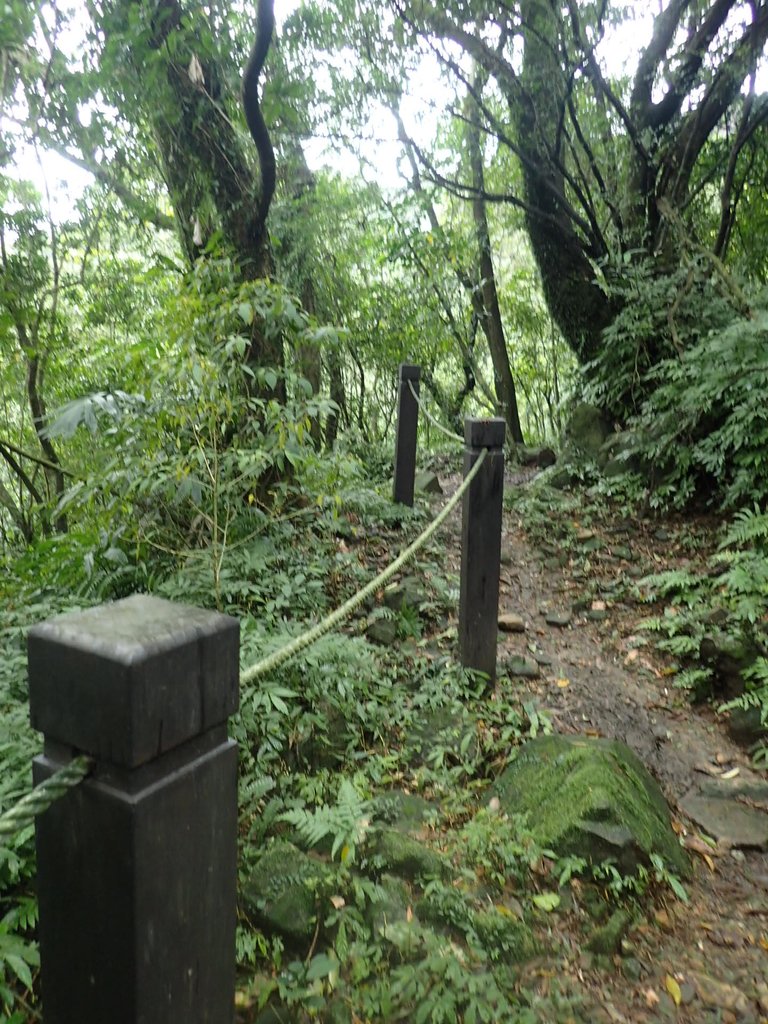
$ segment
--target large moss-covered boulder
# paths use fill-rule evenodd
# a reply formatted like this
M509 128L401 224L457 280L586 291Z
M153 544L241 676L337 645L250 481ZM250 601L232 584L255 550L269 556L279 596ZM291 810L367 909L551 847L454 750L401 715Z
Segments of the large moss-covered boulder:
M603 446L611 431L611 426L599 409L588 403L580 402L573 409L566 430L566 437L570 446L580 452L599 461L604 460Z
M334 874L331 867L304 853L291 843L279 841L272 844L258 862L244 888L242 898L249 916L268 930L277 932L287 939L297 942L312 938L316 928L318 891L329 886Z
M635 754L625 745L616 741L576 737L546 736L530 741L521 748L516 759L493 786L503 811L525 815L536 840L559 855L576 855L594 862L611 859L625 872L635 872L640 864L648 865L651 853L658 854L674 872L685 875L689 870L688 860L671 826L668 806L658 786Z
M376 831L369 842L368 859L369 865L376 871L385 871L400 878L411 880L427 877L443 877L449 872L449 863L442 855L414 838L394 829L383 828Z

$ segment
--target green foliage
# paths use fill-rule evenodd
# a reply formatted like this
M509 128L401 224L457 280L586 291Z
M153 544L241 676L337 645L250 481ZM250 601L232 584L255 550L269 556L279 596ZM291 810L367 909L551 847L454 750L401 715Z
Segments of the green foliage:
M482 808L452 838L457 862L477 872L482 881L491 888L502 892L510 883L520 885L524 884L532 867L539 861L542 851L537 845L522 819L505 815Z
M336 804L332 805L324 804L310 811L305 808L294 808L283 813L279 820L293 824L302 840L311 847L317 845L327 837L332 837L331 857L335 858L338 853L344 862L351 861L357 846L363 841L370 826L371 803L362 798L352 782L346 778L341 778Z
M718 550L709 559L708 571L703 573L679 569L649 576L640 581L640 591L647 601L665 602L664 612L644 620L643 627L658 637L657 646L674 657L677 663L676 685L689 690L695 696L717 695L717 666L702 660L703 642L713 635L718 647L733 651L744 663L740 669L744 693L723 704L721 710L757 707L764 725L768 720L768 690L765 663L767 639L765 626L768 614L768 515L756 506L739 510L724 530ZM766 748L763 743L754 752L758 760L765 760Z
M744 298L735 283L712 272L711 265L704 259L683 264L676 273L659 275L643 264L629 272L623 309L605 333L605 344L598 358L586 368L589 396L629 428L634 440L624 455L647 479L651 506L681 508L698 500L732 509L768 496L768 430L762 398L768 384L768 316L761 296L751 311L744 313Z

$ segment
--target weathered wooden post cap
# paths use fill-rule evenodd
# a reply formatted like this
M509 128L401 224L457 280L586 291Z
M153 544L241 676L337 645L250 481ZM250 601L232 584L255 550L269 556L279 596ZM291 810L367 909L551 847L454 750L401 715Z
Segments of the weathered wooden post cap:
M238 704L239 664L239 622L232 617L143 595L139 595L83 611L62 614L29 630L28 653L31 724L48 739L69 745L102 761L132 769L149 761L220 724L236 711Z
M88 610L62 615L31 629L28 642L31 721L44 735L44 752L33 761L34 780L48 778L80 751L94 758L93 773L36 819L37 881L44 1024L231 1024L234 1018L237 854L237 744L228 738L227 719L237 708L239 623L227 616L146 596L136 596Z
M400 381L420 381L421 367L413 364L401 363L399 366L399 377Z
M504 443L506 423L503 418L478 419L468 418L465 421L465 444L471 448L501 448Z

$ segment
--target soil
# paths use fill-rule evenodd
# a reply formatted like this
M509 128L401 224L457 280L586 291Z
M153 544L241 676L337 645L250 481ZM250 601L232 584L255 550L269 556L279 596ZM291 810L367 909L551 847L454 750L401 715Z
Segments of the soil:
M753 769L748 751L732 743L723 721L709 705L691 706L685 692L674 687L669 667L650 645L642 646L637 623L650 612L632 597L631 583L640 575L700 559L714 540L712 521L628 520L607 514L589 521L587 529L570 519L570 536L577 527L576 549L558 544L557 522L548 536L533 542L518 511L504 511L499 612L521 616L526 631L499 634L500 685L517 687L522 701L532 700L548 714L556 731L614 738L627 742L658 780L670 804L674 825L691 852L694 876L686 882L687 904L670 895L631 927L610 961L584 952L584 915L575 886L573 910L557 914L551 929L558 932L558 956L528 966L526 984L546 994L553 984L584 999L583 1020L645 1024L673 1020L685 1024L714 1024L720 1022L768 1022L768 854L722 841L716 845L683 811L680 803L716 778L765 783L765 773ZM539 678L506 677L502 670L514 654L538 661ZM460 543L458 519L452 522L448 562L458 572ZM506 486L524 486L529 474L509 475ZM442 478L448 495L458 486L459 477ZM689 543L693 531L699 539L698 549ZM567 625L549 625L547 619L565 621Z

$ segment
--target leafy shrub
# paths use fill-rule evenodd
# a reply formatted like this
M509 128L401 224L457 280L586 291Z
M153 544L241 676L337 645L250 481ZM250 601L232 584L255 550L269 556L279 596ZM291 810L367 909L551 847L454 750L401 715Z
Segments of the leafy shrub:
M700 573L679 569L649 576L640 582L646 599L667 602L662 614L646 619L643 627L658 636L657 646L674 657L678 663L677 684L699 697L713 694L714 674L712 666L702 662L702 643L717 622L722 644L730 639L738 648L754 652L754 662L741 671L744 693L721 706L721 710L758 707L764 725L768 724L768 634L768 514L757 506L740 510L725 529L718 551L709 559L709 572ZM758 760L766 760L768 747L760 745L754 754Z
M633 269L621 298L624 307L605 333L600 357L587 367L588 397L628 427L635 441L625 454L647 469L653 507L683 507L696 500L732 508L768 497L768 418L763 397L768 387L768 314L763 297L748 311L743 294L721 271L715 274L707 260L684 263L676 273L657 275L647 264Z

